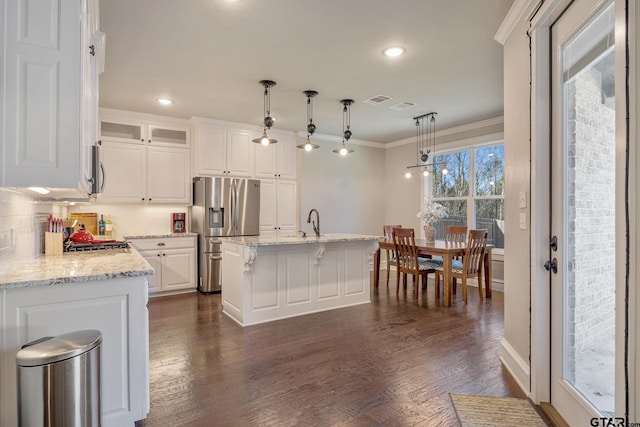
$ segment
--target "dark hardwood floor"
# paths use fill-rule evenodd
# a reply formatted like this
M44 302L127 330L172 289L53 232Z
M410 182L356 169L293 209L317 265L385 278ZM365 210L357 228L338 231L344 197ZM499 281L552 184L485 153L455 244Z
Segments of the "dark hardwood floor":
M426 293L415 300L410 282L408 291L396 296L395 284L372 291L372 303L329 311L243 328L222 314L220 295L205 296L197 293L151 299L148 305L150 316L150 369L151 411L143 426L408 426L454 426L458 424L448 392L497 396L526 397L499 361L500 343L503 336L503 294L495 291L492 299L480 301L474 288L469 289L469 303L465 307L460 291L449 309L442 306L442 298L434 299L432 281Z

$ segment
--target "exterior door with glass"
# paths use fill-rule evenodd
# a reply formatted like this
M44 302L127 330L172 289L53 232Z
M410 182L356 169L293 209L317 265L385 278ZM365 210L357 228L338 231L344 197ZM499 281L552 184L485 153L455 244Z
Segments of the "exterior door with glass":
M552 135L551 158L551 244L549 261L545 266L551 273L551 403L570 425L590 425L594 417L614 417L615 377L615 196L616 190L615 169L614 26L614 8L612 2L593 0L575 0L551 28Z

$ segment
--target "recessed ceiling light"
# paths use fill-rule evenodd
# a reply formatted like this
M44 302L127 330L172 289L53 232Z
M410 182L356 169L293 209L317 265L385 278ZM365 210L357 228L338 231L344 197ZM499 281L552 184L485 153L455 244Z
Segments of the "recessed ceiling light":
M162 105L166 105L165 106L173 104L175 102L171 99L167 98L158 98L157 101L159 103Z
M402 47L390 47L383 50L383 54L384 56L394 58L392 57L397 57L405 53L405 49Z

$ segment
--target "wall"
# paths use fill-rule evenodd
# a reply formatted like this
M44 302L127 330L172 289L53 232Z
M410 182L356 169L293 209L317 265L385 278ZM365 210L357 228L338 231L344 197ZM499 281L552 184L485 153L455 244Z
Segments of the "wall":
M0 187L0 275L12 260L35 257L42 252L42 225L46 220L47 216L51 214L57 217L62 217L66 214L63 207L41 202L30 196L14 190Z
M345 156L341 156L331 151L339 145L335 140L316 138L312 141L321 147L310 152L299 151L299 227L308 233L313 233L312 225L306 223L310 209L315 208L320 212L321 233L333 233L340 232L375 235L382 235L382 227L385 217L385 150L372 146L349 144L355 152Z
M421 184L422 178L419 176L413 176L409 179L405 178L406 166L416 164L416 147L415 142L412 144L405 144L391 148L386 150L385 167L386 180L385 191L387 196L385 200L384 209L385 214L384 221L385 224L400 224L406 227L411 227L417 230L421 230L422 226L420 219L415 215L423 209L421 196L422 188Z
M176 212L188 212L188 224L190 215L190 208L186 206L181 206L125 204L100 204L99 202L95 204L80 204L69 207L69 212L97 212L100 219L100 213L105 216L110 215L113 225L114 238L121 238L122 236L141 235L168 234L171 233L171 213Z
M504 280L505 295L504 300L504 311L505 325L502 354L503 361L525 391L530 391L530 288L531 284L530 271L530 247L531 243L530 224L530 170L529 77L529 40L527 34L528 22L523 18L518 24L504 44L504 130L505 152L505 217L514 219L505 223ZM521 209L519 205L519 192L527 192L527 208ZM520 230L518 218L520 213L527 215L527 230Z

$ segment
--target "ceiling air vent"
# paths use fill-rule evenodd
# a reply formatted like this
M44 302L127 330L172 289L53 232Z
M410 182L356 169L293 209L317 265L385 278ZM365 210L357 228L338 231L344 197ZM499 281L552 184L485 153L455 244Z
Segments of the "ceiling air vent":
M391 106L388 108L395 110L405 110L409 108L413 107L417 104L411 102L405 101L398 103Z
M392 99L391 97L383 95L379 95L372 97L363 101L365 103L374 105L378 105L388 101Z

